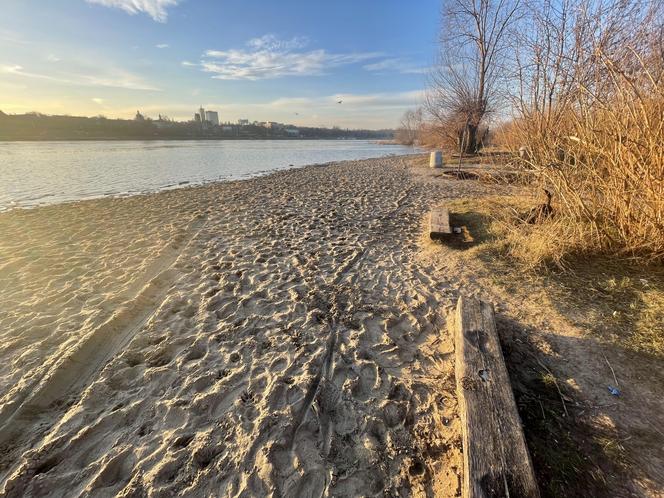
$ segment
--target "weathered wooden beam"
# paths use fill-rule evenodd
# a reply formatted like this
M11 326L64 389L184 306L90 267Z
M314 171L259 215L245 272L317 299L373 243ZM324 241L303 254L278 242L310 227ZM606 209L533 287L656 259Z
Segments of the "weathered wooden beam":
M433 239L447 236L453 233L450 224L449 212L447 208L435 208L430 213L430 237Z
M491 497L532 498L539 497L539 492L514 398L496 330L493 305L471 298L461 297L458 302L454 323L456 358L456 378L463 437L464 469L462 497L467 498Z

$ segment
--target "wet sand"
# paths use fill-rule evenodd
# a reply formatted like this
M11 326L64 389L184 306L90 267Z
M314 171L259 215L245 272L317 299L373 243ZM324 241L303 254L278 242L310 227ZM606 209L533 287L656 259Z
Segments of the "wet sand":
M444 319L456 298L456 289L420 257L425 215L430 206L447 198L481 194L490 187L477 182L429 183L409 169L408 159L395 157L300 168L245 181L220 183L122 199L103 199L0 214L0 488L8 496L402 496L455 496L460 486L461 458L453 372L453 344Z

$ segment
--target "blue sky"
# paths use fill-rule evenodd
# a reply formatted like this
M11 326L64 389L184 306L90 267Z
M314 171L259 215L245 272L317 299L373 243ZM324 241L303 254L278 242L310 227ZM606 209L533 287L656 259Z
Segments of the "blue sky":
M199 104L219 112L221 121L235 121L240 118L278 121L303 125L381 128L396 126L403 111L420 103L427 70L435 55L439 0L336 0L49 0L4 0L0 22L0 110L10 113L37 111L51 114L104 115L111 117L132 117L137 109L154 118L160 113L178 119L191 119Z

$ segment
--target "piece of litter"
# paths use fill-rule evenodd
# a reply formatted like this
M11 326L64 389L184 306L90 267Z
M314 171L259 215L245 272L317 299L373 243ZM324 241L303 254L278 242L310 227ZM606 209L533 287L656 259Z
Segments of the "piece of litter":
M619 389L616 388L611 386L607 386L609 391L611 395L615 396L619 396L620 394L620 393Z
M459 234L462 233L462 229L459 227L455 227L454 226L453 231L455 234Z

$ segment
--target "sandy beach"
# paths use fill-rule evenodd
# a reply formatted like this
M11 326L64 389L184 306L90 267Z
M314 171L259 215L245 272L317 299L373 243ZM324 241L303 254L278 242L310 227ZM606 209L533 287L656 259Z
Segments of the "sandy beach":
M661 487L661 380L656 361L601 340L583 324L598 312L561 303L514 267L486 266L479 256L484 245L431 242L427 232L427 212L440 203L452 206L471 236L483 236L465 210L493 206L494 199L523 195L523 187L487 180L463 180L427 167L423 157L410 156L342 162L287 170L248 180L210 184L147 195L86 201L0 213L0 440L0 497L296 496L459 496L462 477L461 433L454 374L454 345L448 321L459 295L475 295L495 305L504 354L541 485L564 475L548 472L566 456L581 452L589 459L570 486L606 494L602 479L613 479L615 496L657 496ZM556 371L568 406L555 404L560 392L542 390L542 361ZM627 388L615 402L605 390L614 370ZM605 443L619 440L621 461ZM553 430L542 423L566 419L570 420ZM488 175L492 166L481 166L475 172Z
M456 289L420 257L425 215L431 203L468 194L479 195L489 187L478 182L424 182L411 172L405 157L337 163L285 171L250 180L215 184L127 198L95 200L0 214L0 310L0 362L1 486L6 496L309 496L456 495L460 481L460 435L454 390L453 345L444 320L456 297Z

